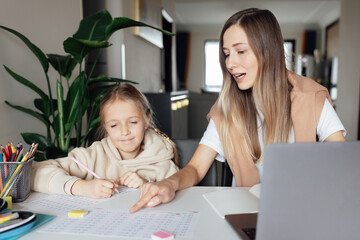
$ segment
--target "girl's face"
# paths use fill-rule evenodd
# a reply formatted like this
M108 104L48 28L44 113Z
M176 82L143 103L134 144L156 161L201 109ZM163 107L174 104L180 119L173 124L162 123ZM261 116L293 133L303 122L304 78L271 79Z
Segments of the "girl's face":
M247 36L243 28L236 24L237 25L233 25L226 30L223 36L223 50L225 57L225 63L227 68L229 72L233 77L237 83L239 89L246 90L252 88L254 84L258 77L258 62L256 57L254 53L250 47L248 41Z
M134 103L126 101L120 100L116 100L104 106L103 113L104 123L106 131L110 138L112 142L118 150L123 160L132 159L136 157L141 151L141 144L143 140L145 131L148 126L148 119L144 119L144 115L142 110L137 107Z

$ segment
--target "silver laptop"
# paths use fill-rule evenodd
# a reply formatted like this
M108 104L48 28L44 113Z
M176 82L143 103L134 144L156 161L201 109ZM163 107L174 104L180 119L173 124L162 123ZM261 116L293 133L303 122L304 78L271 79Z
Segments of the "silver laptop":
M264 173L261 190L260 204L256 227L256 240L289 239L360 239L360 142L342 142L340 143L308 143L286 144L275 144L267 146L265 150ZM242 231L237 226L237 231L243 236L244 231L252 230L250 226L246 226Z

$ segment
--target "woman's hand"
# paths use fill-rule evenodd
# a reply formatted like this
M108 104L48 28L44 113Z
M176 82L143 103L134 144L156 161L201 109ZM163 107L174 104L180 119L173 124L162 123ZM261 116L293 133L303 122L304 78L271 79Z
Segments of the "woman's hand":
M216 156L218 153L211 148L205 145L200 144L194 154L192 158L188 164L178 172L169 177L158 182L144 184L141 188L141 193L140 198L137 202L129 211L133 213L137 211L143 207L153 207L158 205L162 203L166 203L171 201L175 196L175 192L197 184L202 180L208 171Z
M137 188L141 187L144 183L149 182L143 178L136 173L131 171L130 171L128 172L127 172L119 178L116 179L116 183L118 183L118 184L132 188Z
M171 183L171 180L167 179L157 182L144 184L141 188L141 192L139 201L129 210L132 213L137 211L143 207L153 207L158 205L162 203L166 203L171 201L175 196L175 189Z
M99 199L103 198L107 198L111 197L114 193L114 189L118 187L118 185L114 182L115 181L102 179L84 180L81 179L76 181L73 185L71 189L71 193L74 195L83 196Z

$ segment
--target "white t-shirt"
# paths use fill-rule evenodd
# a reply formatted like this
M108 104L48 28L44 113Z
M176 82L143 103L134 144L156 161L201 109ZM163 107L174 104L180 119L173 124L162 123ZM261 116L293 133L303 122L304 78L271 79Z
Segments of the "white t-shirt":
M317 127L317 135L321 143L328 137L334 133L338 131L342 131L343 135L346 136L346 131L344 127L330 102L326 98L322 111ZM211 118L208 125L208 126L199 144L203 144L211 148L217 152L216 160L223 162L225 162L225 156L224 152L215 124ZM263 120L263 116L260 111L258 120L257 118L258 130L259 141L262 151L264 146L263 142L261 124ZM261 181L263 173L263 162L256 164L259 172L260 179L260 183ZM293 127L292 127L289 137L289 143L295 143ZM235 181L233 177L233 181L232 185L235 186Z

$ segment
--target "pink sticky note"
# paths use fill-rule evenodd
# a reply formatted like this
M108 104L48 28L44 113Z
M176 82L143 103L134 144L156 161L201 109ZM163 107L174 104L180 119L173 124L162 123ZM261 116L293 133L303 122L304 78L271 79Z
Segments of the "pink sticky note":
M152 234L152 240L170 240L174 239L174 235L170 233L163 231L159 231Z

